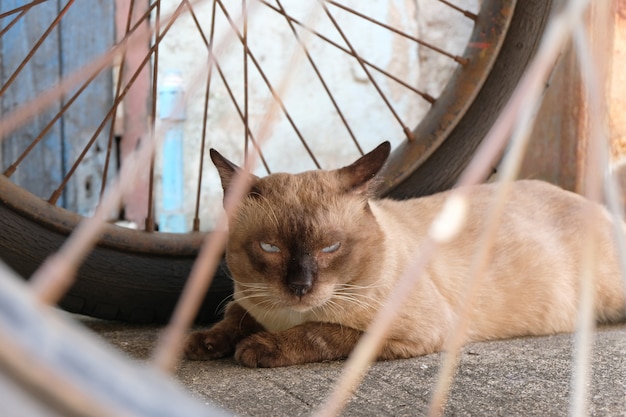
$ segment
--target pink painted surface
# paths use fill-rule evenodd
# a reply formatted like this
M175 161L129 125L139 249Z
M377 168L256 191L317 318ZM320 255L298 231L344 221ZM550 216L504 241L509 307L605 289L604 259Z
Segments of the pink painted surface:
M149 114L150 92L150 69L145 67L129 91L124 100L123 110L123 130L120 151L123 165L125 158L137 147L139 139L147 135L150 118ZM126 219L135 222L140 228L144 227L148 204L148 191L149 167L145 167L144 174L137 187L131 192L124 196L123 201ZM146 43L141 45L134 44L127 52L123 76L125 86L133 75L148 52L150 44ZM130 0L116 0L116 26L118 39L123 38L129 9ZM133 23L144 14L148 7L148 1L136 1L133 13Z

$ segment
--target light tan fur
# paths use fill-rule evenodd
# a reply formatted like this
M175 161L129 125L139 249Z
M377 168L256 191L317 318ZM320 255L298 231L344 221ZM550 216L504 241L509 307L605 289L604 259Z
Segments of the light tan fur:
M280 366L345 357L372 320L396 282L415 257L433 219L440 211L449 192L405 201L370 199L371 179L387 157L388 146L381 146L349 167L333 171L313 171L296 175L280 174L253 180L253 188L231 223L227 258L235 283L234 300L227 311L225 321L208 330L193 334L187 344L187 356L193 359L209 359L234 353L239 362L249 366ZM493 254L472 308L468 339L474 341L569 332L575 329L579 277L587 236L583 235L589 203L580 196L540 181L519 181L514 184L496 237ZM378 359L406 358L440 351L450 333L469 278L470 265L487 221L486 215L497 184L474 186L469 193L469 209L464 228L457 238L443 245L417 283L393 325ZM593 205L592 212L598 219L595 232L599 247L597 265L594 275L594 304L597 319L602 322L623 321L626 302L613 239L612 221L603 206ZM299 265L299 255L312 259L313 281L305 294L296 293L288 284L303 274L285 265ZM226 190L236 168L221 156L213 156ZM276 253L265 253L259 242L271 243L281 250ZM219 339L224 331L235 336L226 345ZM323 250L337 242L341 244L338 250L326 254Z

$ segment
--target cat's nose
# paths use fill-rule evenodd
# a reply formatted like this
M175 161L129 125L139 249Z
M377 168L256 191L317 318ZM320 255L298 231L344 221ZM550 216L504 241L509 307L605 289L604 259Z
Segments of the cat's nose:
M312 285L308 283L289 283L288 287L296 296L301 297L308 293L311 289Z

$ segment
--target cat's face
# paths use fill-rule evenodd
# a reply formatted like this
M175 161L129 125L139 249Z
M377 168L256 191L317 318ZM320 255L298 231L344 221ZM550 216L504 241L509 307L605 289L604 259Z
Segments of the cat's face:
M235 299L269 310L286 308L301 312L321 307L339 295L345 286L356 285L373 271L382 254L381 244L382 236L368 205L369 183L384 162L388 153L388 146L384 146L373 156L368 154L349 167L332 171L311 171L295 175L285 174L274 174L264 178L252 178L251 190L230 222L227 261L235 282ZM212 154L226 191L237 168L217 154Z

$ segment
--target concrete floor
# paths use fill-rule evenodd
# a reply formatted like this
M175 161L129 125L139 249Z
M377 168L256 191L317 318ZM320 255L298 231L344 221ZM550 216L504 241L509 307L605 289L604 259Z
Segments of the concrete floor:
M467 345L463 352L461 362L446 410L446 415L495 416L568 416L573 345L573 335L556 335L547 337L527 338ZM176 374L177 379L196 397L242 416L296 416L309 414L324 401L341 371L343 362L324 363L273 369L246 369L229 359L210 362L182 362ZM441 355L434 354L415 359L381 362L374 364L343 416L417 416L425 414L436 378ZM604 327L598 330L593 356L593 372L590 396L590 415L605 416L626 416L626 324ZM143 360L148 356L158 336L159 326L135 326L80 317L80 321L112 344L131 356Z

